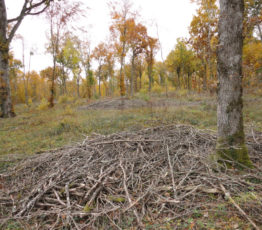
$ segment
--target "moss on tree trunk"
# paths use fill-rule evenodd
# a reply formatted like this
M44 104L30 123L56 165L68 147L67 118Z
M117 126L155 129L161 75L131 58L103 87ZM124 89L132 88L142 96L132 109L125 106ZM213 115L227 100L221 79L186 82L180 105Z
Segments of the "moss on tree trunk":
M227 161L226 164L228 167L232 167L240 169L246 168L244 167L252 168L253 166L248 154L248 150L244 142L239 140L244 140L244 132L242 132L234 135L228 136L224 138L219 138L217 142L216 151L218 162L225 160L227 160L235 162L237 162L233 165Z

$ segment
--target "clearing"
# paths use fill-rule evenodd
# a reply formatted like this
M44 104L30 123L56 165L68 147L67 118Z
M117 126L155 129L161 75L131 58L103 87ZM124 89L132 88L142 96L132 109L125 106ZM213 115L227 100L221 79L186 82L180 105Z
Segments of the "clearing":
M246 98L245 116L247 135L246 141L255 167L241 174L236 170L219 167L210 161L210 154L214 150L216 138L215 126L216 122L215 117L216 109L212 99L190 97L185 100L174 98L175 104L166 105L171 99L158 98L163 103L151 103L152 106L137 106L149 102L140 98L135 100L125 100L126 104L136 105L131 108L118 108L119 100L106 99L86 105L82 100L58 105L51 111L40 111L33 107L28 109L21 108L18 118L1 121L1 152L2 156L0 180L0 216L2 229L74 229L247 229L260 228L262 224L262 139L260 109L262 98ZM248 103L253 100L260 103ZM35 152L39 154L27 156Z

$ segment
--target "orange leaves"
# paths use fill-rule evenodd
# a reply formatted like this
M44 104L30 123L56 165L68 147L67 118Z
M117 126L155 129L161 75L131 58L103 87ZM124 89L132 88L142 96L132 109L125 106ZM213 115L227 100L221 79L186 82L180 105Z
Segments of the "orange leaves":
M159 48L159 46L158 39L153 38L149 36L147 36L146 43L147 46L146 51L146 58L147 62L151 65L153 65L154 59L154 55L155 57L156 52Z
M190 42L193 47L200 57L204 58L207 55L211 55L206 53L212 51L212 47L211 40L216 41L213 37L217 37L217 33L218 13L218 9L216 5L216 1L214 0L202 0L197 2L200 6L200 7L197 12L197 15L193 17L193 19L190 25L189 32L191 37L190 38Z
M92 55L90 56L93 58L98 61L99 64L101 65L105 60L107 53L107 51L106 44L102 42L103 43L98 43L100 44L96 47L95 48Z

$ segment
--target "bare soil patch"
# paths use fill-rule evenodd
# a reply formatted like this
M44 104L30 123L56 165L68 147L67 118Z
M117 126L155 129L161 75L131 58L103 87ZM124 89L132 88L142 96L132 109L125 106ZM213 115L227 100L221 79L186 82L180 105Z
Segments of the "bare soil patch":
M254 226L262 226L262 206L261 202L262 190L262 133L253 133L247 137L251 158L255 165L255 169L247 169L246 173L242 174L233 169L221 168L209 161L208 157L214 149L216 138L215 134L209 131L198 130L190 126L176 125L145 129L137 132L125 132L104 136L97 135L88 138L77 146L63 148L31 157L21 162L7 172L1 175L0 206L0 228L4 230L10 221L17 221L26 228L29 223L39 229L142 229L150 222L163 224L193 215L196 209L199 213L211 213L216 203L225 202L225 198L238 196L239 194L252 192L258 198L239 206L240 210L232 204L232 209L227 211L229 216L233 213Z

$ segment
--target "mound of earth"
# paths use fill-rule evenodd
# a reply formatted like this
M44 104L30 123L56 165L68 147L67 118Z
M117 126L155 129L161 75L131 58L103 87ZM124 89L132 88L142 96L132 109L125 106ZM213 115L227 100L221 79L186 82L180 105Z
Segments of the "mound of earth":
M261 182L262 178L262 133L257 133L247 137L251 158L256 168L244 174L240 174L235 170L218 167L209 161L208 155L214 150L216 138L215 133L195 129L189 126L165 126L142 130L137 132L125 132L104 136L99 135L88 138L77 146L64 148L34 156L18 164L7 172L1 175L0 204L0 228L5 229L10 220L19 222L25 230L29 223L35 229L145 229L147 223L163 224L168 222L172 229L176 228L174 220L191 216L197 211L201 213L208 213L214 205L243 193L252 192L261 198L262 188ZM262 225L262 207L261 202L254 200L242 207L234 204L225 212L237 214L248 221L254 226Z
M173 106L186 105L190 106L193 105L197 105L202 102L195 101L197 102L182 102L178 100L174 99L162 98L164 99L154 98L154 100L133 99L123 98L115 98L113 99L105 99L97 101L85 106L81 106L79 109L83 110L87 110L108 109L119 109L117 110L126 109L138 108L147 107L163 107L167 106L168 107Z

